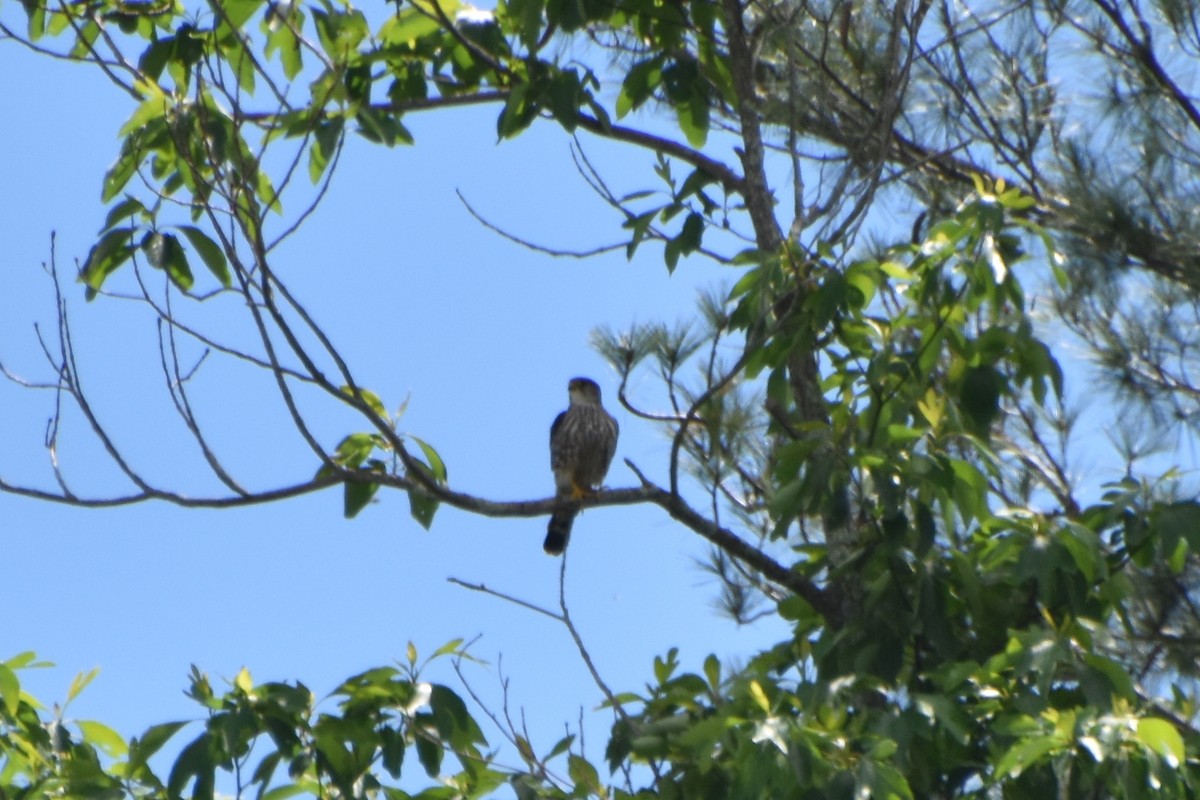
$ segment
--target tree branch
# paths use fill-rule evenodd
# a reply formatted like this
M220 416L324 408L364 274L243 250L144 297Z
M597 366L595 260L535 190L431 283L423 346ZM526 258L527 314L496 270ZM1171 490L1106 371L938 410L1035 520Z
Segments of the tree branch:
M746 194L746 180L725 164L676 141L634 129L601 121L594 117L581 112L578 117L578 123L580 127L600 137L633 144L646 149L672 156L707 172L722 184L728 193Z

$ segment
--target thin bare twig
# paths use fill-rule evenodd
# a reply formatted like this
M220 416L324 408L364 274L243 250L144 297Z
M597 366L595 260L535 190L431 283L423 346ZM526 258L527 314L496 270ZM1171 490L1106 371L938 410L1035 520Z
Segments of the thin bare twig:
M501 228L484 217L471 205L460 190L456 189L456 194L470 215L483 226L505 238L527 249L556 257L567 257L579 259L591 258L606 253L621 250L626 247L626 243L617 243L609 245L602 245L586 250L571 250L554 248L527 240Z
M512 595L492 589L481 583L471 583L455 577L448 577L447 581L469 590L487 594L547 616L557 621L564 621L562 616L531 602L523 600Z

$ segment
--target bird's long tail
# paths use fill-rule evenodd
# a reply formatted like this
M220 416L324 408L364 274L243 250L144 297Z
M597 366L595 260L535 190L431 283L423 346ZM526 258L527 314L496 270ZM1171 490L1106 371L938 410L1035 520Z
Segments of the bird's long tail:
M552 555L559 555L565 550L574 520L579 510L576 506L556 510L551 516L546 537L543 546L546 553Z

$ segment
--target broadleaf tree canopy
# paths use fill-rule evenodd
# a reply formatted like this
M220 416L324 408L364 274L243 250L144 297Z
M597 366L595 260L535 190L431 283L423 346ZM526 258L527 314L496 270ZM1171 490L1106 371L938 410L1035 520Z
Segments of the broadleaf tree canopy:
M1195 604L1200 507L1174 471L1146 472L1131 445L1122 481L1080 486L1067 464L1076 432L1062 347L1089 348L1125 414L1104 424L1190 434L1200 391L1191 383L1200 251L1195 208L1197 11L1191 3L1045 2L969 3L515 0L485 10L451 0L417 0L358 10L345 3L247 0L27 2L20 28L4 15L3 37L101 71L131 98L115 161L98 181L108 212L73 287L52 261L60 324L45 345L59 399L74 406L132 488L114 497L81 496L60 471L51 489L0 475L4 491L89 507L154 500L219 507L269 502L340 485L346 517L361 514L378 491L407 492L413 519L429 528L444 504L483 516L546 516L555 499L489 500L452 481L453 465L363 382L290 285L279 247L318 207L346 147L419 146L405 120L466 105L492 106L499 139L517 138L533 125L558 125L632 260L654 247L672 272L702 257L730 266L731 286L700 296L692 325L597 326L595 346L617 371L621 406L668 434L666 460L634 486L600 490L585 505L647 504L709 543L724 610L744 622L766 613L788 621L792 636L734 666L709 658L698 675L664 651L645 689L614 692L596 675L614 720L602 761L568 738L545 744L493 714L516 759L497 759L475 708L452 687L427 682L415 647L405 663L348 677L324 711L302 683L256 683L246 671L222 694L196 669L189 694L207 713L202 726L156 725L129 742L101 723L64 724L19 690L30 653L0 664L0 791L7 796L212 796L229 782L260 797L483 796L507 785L517 796L992 797L1195 796L1200 778L1194 696L1200 616ZM163 330L267 371L312 459L293 484L249 490L227 470L192 415L174 347L163 349L178 411L224 492L199 499L128 463L80 384L65 306L75 293L104 304L119 284L160 317ZM257 343L237 346L192 326L175 309L216 295L238 296ZM656 157L641 189L619 194L585 155L588 136ZM327 442L306 421L311 398L352 412L360 423ZM179 753L164 775L150 762L170 741ZM431 658L469 658L459 641ZM564 602L560 620L578 637Z

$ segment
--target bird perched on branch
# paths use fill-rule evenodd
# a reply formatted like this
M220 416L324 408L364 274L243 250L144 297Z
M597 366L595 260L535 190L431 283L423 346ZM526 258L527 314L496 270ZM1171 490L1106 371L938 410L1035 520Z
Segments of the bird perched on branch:
M568 387L570 407L557 416L550 430L551 465L555 478L557 499L560 505L551 516L543 548L550 555L562 554L566 546L574 519L579 511L579 499L594 492L601 483L614 456L619 432L618 422L602 407L600 387L588 378L577 377L570 380Z

